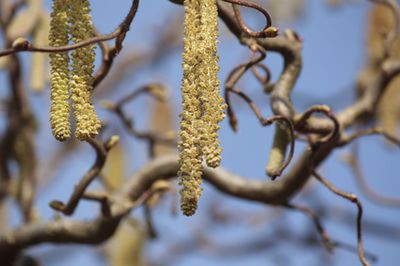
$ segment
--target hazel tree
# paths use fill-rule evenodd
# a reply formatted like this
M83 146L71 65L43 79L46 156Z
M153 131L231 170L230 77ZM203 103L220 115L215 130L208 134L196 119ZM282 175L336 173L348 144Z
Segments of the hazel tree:
M120 58L119 54L132 52L125 42L126 35L135 33L134 19L140 11L140 0L131 0L129 10L115 30L107 34L100 33L92 19L90 5L97 5L96 1L82 0L52 0L52 11L47 12L41 0L1 0L0 5L0 23L3 45L0 49L0 66L8 81L1 89L6 91L0 111L4 114L0 137L0 261L6 265L31 265L36 259L25 254L29 248L45 244L83 244L95 246L107 242L105 256L111 265L149 265L144 258L144 242L160 234L152 217L156 205L165 204L167 198L179 199L182 214L196 221L199 202L204 200L202 184L203 180L225 195L273 207L298 211L310 218L315 228L316 243L331 252L335 249L355 250L361 265L370 265L376 256L365 250L363 238L364 206L358 196L324 177L319 169L332 154L343 147L353 147L345 159L356 177L364 194L373 201L394 207L400 206L400 200L381 195L370 188L364 179L358 159L356 140L371 135L379 135L387 139L382 145L400 146L398 132L400 91L397 86L400 67L398 52L400 28L400 8L395 0L372 0L367 36L367 60L357 79L355 91L357 96L346 108L333 111L328 104L310 105L303 112L292 103L292 96L303 67L303 41L300 32L276 27L274 16L294 20L306 14L306 2L237 0L169 0L170 4L180 8L183 19L166 25L159 33L159 47L174 49L182 44L179 130L174 129L173 102L168 100L167 86L161 82L148 83L115 99L113 90L120 78L116 73L132 66L139 67L146 61L156 63L166 52L154 51L147 55L132 53L132 57ZM244 105L249 108L261 127L267 127L274 132L264 171L269 180L255 180L231 172L220 166L224 159L223 150L219 137L220 124L225 118L234 132L241 130L235 107ZM357 217L353 223L355 244L350 245L331 237L321 221L322 213L296 203L295 195L307 192L313 179L336 195L352 203ZM41 186L45 186L47 176L38 177L39 168L45 168L48 176L60 169L65 157L79 153L79 147L89 144L96 157L90 169L83 173L66 201L55 199L47 203L56 215L51 219L43 218L35 203ZM245 62L231 67L225 81L221 83L218 43L224 33L232 36L251 54ZM132 160L118 143L131 137L147 145L148 159L128 178L123 177L124 162ZM147 95L155 99L149 130L140 130L124 108L141 95ZM45 127L38 122L44 114L57 144L56 152L44 160L38 151L38 130ZM246 90L245 75L254 75L261 93L269 96L270 117L263 115L263 110ZM79 220L73 216L83 201L92 201L100 206L97 217L87 220ZM30 97L34 94L46 95L48 89L50 109L40 113L32 107ZM271 53L279 54L284 68L278 74L271 71L266 58ZM5 211L15 205L23 218L18 225L10 227ZM264 25L257 31L247 23L249 9L262 15ZM256 216L225 214L230 223ZM132 211L140 207L144 209L143 221L131 215ZM25 78L22 64L29 59L30 81ZM178 256L190 247L177 244L173 256ZM99 115L99 109L105 110L116 119L106 119ZM90 185L98 180L102 187L94 191ZM335 6L344 5L344 1L326 1ZM123 130L115 130L117 122L123 125ZM199 239L218 250L209 240ZM297 146L306 146L303 152L298 152ZM76 174L76 170L67 170L66 174ZM230 33L221 32L222 24ZM17 204L11 206L9 198ZM217 216L210 211L208 217ZM99 63L96 68L96 51Z

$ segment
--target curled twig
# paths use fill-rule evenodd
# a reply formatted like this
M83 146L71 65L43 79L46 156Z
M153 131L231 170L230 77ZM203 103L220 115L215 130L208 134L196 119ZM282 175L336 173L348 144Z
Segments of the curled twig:
M272 90L272 86L266 86L269 84L271 77L271 73L268 67L265 65L261 63L259 63L254 65L253 65L251 69L253 74L256 78L264 87L264 91L268 93ZM265 74L265 76L262 75L257 69L258 68L259 68L263 70Z
M366 180L359 162L358 147L357 143L352 144L352 152L346 156L345 161L350 167L361 190L368 198L375 202L386 206L399 207L400 205L400 198L395 198L387 197L376 192L369 186Z
M331 191L337 195L343 198L348 200L356 205L358 209L357 218L357 248L359 259L363 266L369 266L369 264L365 257L364 252L362 236L362 220L363 208L361 203L356 195L349 193L343 191L337 188L331 183L320 175L313 169L310 169L312 175L320 182Z
M116 50L119 51L122 49L122 43L125 38L126 34L129 30L130 25L132 21L136 14L139 4L139 0L134 0L128 14L123 21L117 28L115 31L109 34L93 37L74 44L64 46L54 47L37 47L26 39L22 38L17 39L14 43L11 48L0 50L0 57L14 54L20 52L26 51L33 52L42 52L49 53L70 51L96 43L105 41L115 39Z
M164 86L158 83L154 83L142 87L132 92L121 99L114 104L114 103L107 101L103 101L103 107L113 112L120 118L124 125L128 130L131 135L137 138L141 139L145 139L150 143L150 148L156 142L160 143L173 144L175 143L175 136L160 135L152 132L143 132L136 129L134 125L134 121L126 115L123 109L123 106L137 97L142 94L149 94L159 100L165 101L166 97L166 90Z
M247 71L260 62L265 59L265 53L260 50L260 56L251 58L249 62L237 66L229 73L225 83L225 89L224 91L225 101L227 105L227 110L228 118L231 128L236 132L238 128L237 127L238 122L235 114L230 100L229 93L232 92L236 93L234 88L237 83L240 79Z
M99 174L103 167L105 163L108 152L111 148L117 144L119 140L119 136L113 136L104 144L92 139L88 139L87 142L95 149L96 153L96 159L92 167L88 170L75 187L74 191L70 198L66 204L60 201L53 201L49 203L50 207L67 215L71 215L75 210L79 202L83 196L86 189L91 183Z
M396 145L400 147L400 139L388 133L385 129L381 128L370 128L368 129L362 130L354 133L341 139L339 144L340 146L344 146L352 142L357 139L365 136L376 135L381 135L389 141Z
M329 253L332 253L334 245L334 242L330 239L319 218L312 210L306 207L290 203L287 203L282 206L294 210L299 211L308 216L313 222L322 240L325 247Z
M278 153L275 154L280 157L277 160L275 156L276 155L271 153L267 169L267 173L273 180L277 177L281 175L284 169L288 166L292 159L294 154L295 138L295 133L293 124L290 119L283 116L277 115L273 116L269 118L264 118L259 110L257 106L251 99L251 98L244 93L237 89L230 89L229 91L236 94L246 102L256 116L262 126L267 126L271 124L276 121L280 120L287 124L287 128L283 129L285 135L287 134L286 130L290 131L286 142L285 140L284 150L280 148L279 149ZM283 161L286 153L286 148L288 143L290 143L289 155L285 161ZM270 167L272 162L273 162L273 167ZM229 109L228 114L229 116Z
M272 20L270 15L266 9L256 3L245 0L223 0L223 1L231 3L237 20L242 31L249 35L249 36L257 38L260 37L276 37L278 33L278 29L274 27L272 27ZM266 20L266 24L262 30L260 31L254 31L247 26L244 22L242 16L241 17L239 6L245 6L256 10L262 13L264 16Z
M102 63L95 73L93 79L93 88L96 88L103 80L108 74L110 70L112 65L117 54L117 50L115 46L109 47L109 45L105 42L99 42L98 44L101 50L102 54Z
M299 129L303 128L306 124L308 119L315 113L321 113L328 117L332 122L333 124L333 128L330 134L327 136L312 143L313 146L318 146L325 143L331 143L337 140L340 134L340 125L338 120L332 112L329 106L323 105L316 105L311 107L302 114L297 118L295 120L295 129Z

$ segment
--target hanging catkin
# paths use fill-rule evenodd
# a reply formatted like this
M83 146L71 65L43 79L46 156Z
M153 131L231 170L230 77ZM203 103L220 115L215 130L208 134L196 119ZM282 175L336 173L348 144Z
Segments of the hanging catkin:
M197 203L201 193L201 166L202 150L200 144L200 134L199 130L201 121L201 110L200 95L198 86L199 80L197 69L200 65L199 51L201 43L200 27L201 23L200 18L200 0L184 0L184 6L185 10L183 60L182 66L183 68L182 91L182 108L180 128L181 128L179 145L180 157L180 184L182 188L180 192L181 198L181 208L183 213L188 216L193 215L197 208Z
M183 61L182 98L181 129L179 146L180 156L180 169L179 173L181 189L181 208L184 215L190 216L195 213L201 193L202 160L205 155L208 166L215 167L220 164L220 150L217 132L219 128L218 123L223 119L225 106L219 93L217 43L218 33L216 0L184 0L185 11Z
M69 70L70 57L68 52L59 52L50 54L51 75L51 103L50 118L53 135L59 140L62 141L70 137L70 123L69 119L70 111L69 98L71 94L73 102L74 115L76 124L75 135L79 140L86 140L94 137L98 134L101 124L96 115L91 99L93 87L93 77L95 54L95 45L90 45L73 50L71 54L72 62L71 67ZM89 0L54 0L50 26L49 44L54 47L64 46L69 44L69 38L74 43L80 42L94 36L92 20L90 13Z
M95 113L93 104L91 102L91 98L93 87L93 77L95 54L94 50L96 46L90 45L75 50L72 52L71 83L70 82L74 113L76 124L75 136L82 141L91 138L97 135L101 125ZM90 13L90 4L88 0L69 0L70 6L68 16L70 24L70 32L73 43L77 43L83 40L93 37L94 35L92 23L92 19Z
M52 132L54 136L57 140L62 141L70 137L70 127L69 114L70 110L69 103L69 57L68 52L62 52L58 53L50 53L51 78L50 82L51 92L51 101L50 120ZM68 44L68 37L67 0L53 0L53 11L51 14L51 19L49 37L49 45L54 47L63 46Z
M204 123L204 129L202 137L205 141L203 144L203 151L207 165L214 168L220 166L222 148L219 145L218 135L217 132L220 128L219 124L225 116L224 112L223 112L226 107L223 99L220 95L218 72L219 70L217 50L218 42L218 14L216 0L202 0L201 17L201 33L203 37L204 48L202 50L202 63L204 67L204 71L200 72L201 80L205 82L204 87L201 87L201 99L203 110L202 120Z

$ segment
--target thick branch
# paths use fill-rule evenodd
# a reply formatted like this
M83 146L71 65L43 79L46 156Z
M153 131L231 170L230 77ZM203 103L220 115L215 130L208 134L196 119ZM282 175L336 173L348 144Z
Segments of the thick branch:
M100 243L110 237L118 225L120 220L132 206L125 204L128 202L143 202L141 199L151 187L154 182L160 179L165 179L175 177L179 168L178 157L174 155L168 155L158 158L152 161L143 167L133 176L123 190L119 192L116 198L121 200L112 202L111 218L100 217L91 221L55 220L44 223L25 225L0 237L0 255L5 254L2 252L9 252L18 250L41 243L70 243L93 244ZM289 173L277 181L270 182L251 180L233 174L225 170L221 169L204 168L204 179L221 191L235 197L271 204L281 204L288 201L302 186L307 179L308 173L300 174L304 171L303 166L307 164L309 154L307 151L300 160Z

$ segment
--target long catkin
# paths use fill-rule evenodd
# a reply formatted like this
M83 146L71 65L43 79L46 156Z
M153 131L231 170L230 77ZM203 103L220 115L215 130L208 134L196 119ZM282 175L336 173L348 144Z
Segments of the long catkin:
M51 99L50 118L52 133L57 140L62 141L70 137L70 122L69 117L70 113L69 98L69 57L68 52L62 52L58 53L50 53L51 78L50 81ZM63 46L68 44L68 18L67 14L68 10L68 0L53 0L53 10L51 14L50 30L49 35L49 45L54 47Z
M76 124L75 136L82 141L96 136L101 126L100 122L96 115L93 104L91 102L91 98L93 87L93 78L95 54L94 50L96 46L90 45L75 50L72 52L71 85L71 91L73 103L74 113ZM77 43L83 40L93 37L94 35L92 23L92 19L90 13L90 4L88 0L69 0L70 5L68 17L70 24L70 32L73 43Z
M200 186L202 182L202 162L204 156L208 165L212 167L217 167L221 160L220 156L221 150L219 144L217 131L219 127L218 123L223 119L225 106L219 92L217 44L218 33L216 0L184 0L185 11L183 61L182 98L181 129L179 146L180 156L180 169L179 173L181 189L181 208L184 215L190 216L195 213L202 190Z

